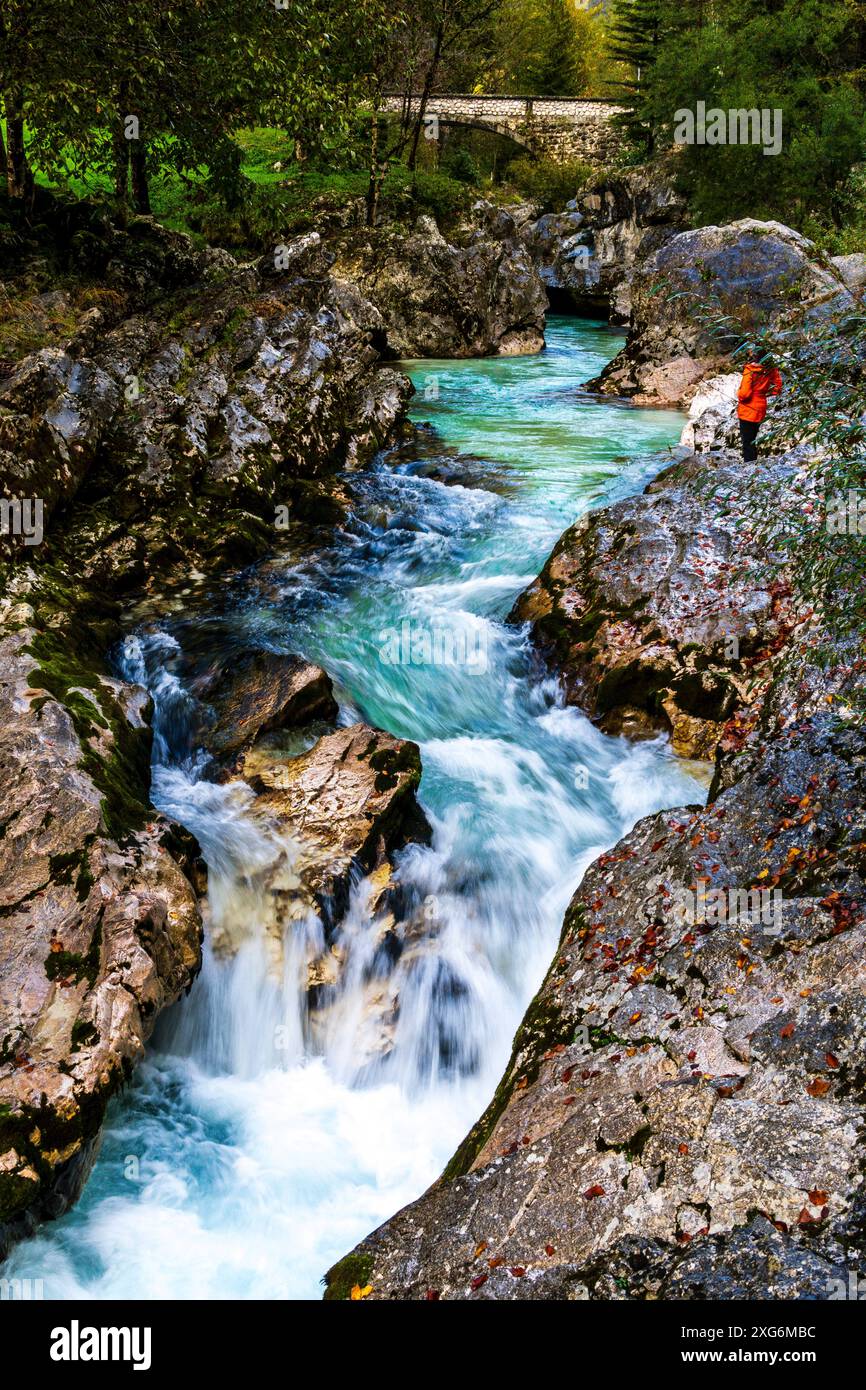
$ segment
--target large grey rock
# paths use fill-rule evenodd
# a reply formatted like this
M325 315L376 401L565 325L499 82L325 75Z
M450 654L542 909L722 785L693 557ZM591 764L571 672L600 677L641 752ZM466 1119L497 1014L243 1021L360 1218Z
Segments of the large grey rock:
M559 213L546 214L523 229L522 237L555 304L562 302L580 310L604 314L616 325L628 322L631 305L631 280L636 264L677 233L686 223L686 206L663 171L632 170L588 188Z
M20 362L0 394L0 486L7 495L40 497L46 502L46 524L59 503L64 503L64 561L70 571L101 587L141 584L154 570L195 560L200 565L243 563L280 543L277 514L301 521L334 518L327 480L338 468L362 466L391 438L412 392L408 378L380 361L381 315L356 289L327 275L331 257L316 234L286 246L278 270L275 255L253 266L189 252L190 283L160 299L150 227L140 246L149 266L148 291L127 289L130 310L113 321L99 309L87 311L66 350L48 348ZM171 236L168 258L173 266L188 239ZM69 513L86 478L88 506Z
M0 642L0 757L4 770L0 799L0 1089L0 1257L9 1239L26 1231L35 1218L57 1216L74 1200L86 1175L106 1104L128 1079L159 1014L189 986L199 967L201 925L197 897L188 875L196 878L194 841L148 807L150 737L141 715L145 692L98 675L68 691L60 688L76 666L71 651L47 655L47 637L19 623L28 614L20 606Z
M711 226L679 233L638 264L632 278L632 308L627 346L610 362L592 386L608 393L639 397L640 402L670 405L693 395L696 379L724 372L730 344L712 333L700 305L707 304L706 317L731 315L747 334L752 327L783 324L796 315L818 315L853 304L852 296L835 268L808 239L779 223L745 219L719 227ZM695 360L699 377L684 381L679 396L670 390L658 391L658 369L682 357Z
M687 422L682 431L680 442L683 447L695 452L734 447L740 438L737 414L737 392L741 376L739 371L705 379L696 391L689 405Z
M354 285L381 313L389 353L397 357L463 357L537 352L542 346L547 299L539 277L525 248L514 240L483 237L463 246L451 245L437 232L422 228L407 234L385 228L353 234L337 243L333 275Z
M830 262L849 290L856 294L862 292L866 286L866 253L859 252L850 254L832 257Z
M61 348L44 348L18 364L0 392L0 470L4 495L40 499L44 506L46 523L57 505L72 498L93 464L104 429L118 410L122 397L121 385L92 360L77 361Z
M639 495L587 516L563 534L537 580L517 600L510 618L531 624L532 640L562 676L566 701L580 705L609 732L648 733L669 729L675 750L685 756L710 757L735 710L750 703L761 684L759 677L791 625L782 571L771 580L764 572L752 536L739 522L755 506L761 489L791 487L795 467L778 461L745 468L735 455L687 456L664 472Z

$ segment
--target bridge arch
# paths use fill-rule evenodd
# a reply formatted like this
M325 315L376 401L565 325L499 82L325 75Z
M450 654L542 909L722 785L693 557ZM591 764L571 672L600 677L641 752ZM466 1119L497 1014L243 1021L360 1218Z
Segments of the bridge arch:
M436 124L468 127L507 137L528 151L563 162L581 158L593 163L607 163L621 146L621 136L613 117L626 109L619 104L595 99L465 94L432 95L426 102L425 119L434 129ZM386 97L385 110L403 114L407 104L404 97L393 94ZM412 96L408 103L409 115L417 114L420 96Z

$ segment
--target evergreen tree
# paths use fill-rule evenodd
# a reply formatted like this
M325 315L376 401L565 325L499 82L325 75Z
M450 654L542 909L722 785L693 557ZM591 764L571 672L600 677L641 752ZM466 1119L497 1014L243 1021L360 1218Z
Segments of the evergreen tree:
M652 94L654 70L670 27L668 0L614 0L612 23L608 35L609 52L612 59L623 65L624 75L613 83L631 108L618 120L620 125L630 139L643 146L646 154L653 155L656 145L656 120L650 112L648 98Z

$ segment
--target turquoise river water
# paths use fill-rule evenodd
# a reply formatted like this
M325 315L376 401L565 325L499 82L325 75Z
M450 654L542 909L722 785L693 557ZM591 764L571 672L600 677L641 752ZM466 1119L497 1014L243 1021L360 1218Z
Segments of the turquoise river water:
M198 835L209 869L208 942L203 970L191 993L164 1018L129 1090L111 1106L99 1157L77 1208L13 1250L3 1275L42 1280L45 1298L317 1298L323 1272L360 1238L432 1182L494 1092L520 1018L552 958L567 903L588 863L647 813L705 795L662 740L635 744L602 735L534 667L524 634L503 622L517 594L535 577L560 533L588 508L641 489L678 437L683 417L592 400L578 389L617 349L620 340L598 324L552 317L545 351L534 357L411 363L414 420L431 424L415 451L403 447L348 480L352 518L325 553L280 556L227 585L208 608L178 612L130 633L118 660L127 677L147 683L156 701L153 800ZM363 881L359 883L337 941L345 961L339 998L314 1027L306 1010L306 962L322 942L315 919L288 927L277 969L266 926L268 873L287 845L255 819L246 787L209 781L196 737L196 676L249 644L300 653L324 665L334 679L344 724L361 719L420 744L424 769L420 798L434 829L432 845L405 851L399 868L408 895L436 925L428 942L403 954L386 983L401 1003L384 1052L369 1011L369 982L381 969Z

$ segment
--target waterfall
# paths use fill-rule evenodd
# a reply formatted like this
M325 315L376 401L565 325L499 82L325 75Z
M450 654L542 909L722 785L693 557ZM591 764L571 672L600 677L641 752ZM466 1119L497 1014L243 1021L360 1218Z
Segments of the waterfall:
M534 358L415 364L419 418L433 418L440 442L414 459L401 452L346 480L353 514L328 551L271 559L222 592L217 609L185 611L127 636L119 660L124 676L147 686L154 701L153 803L197 835L209 871L204 965L192 992L163 1018L130 1092L111 1107L100 1158L78 1208L16 1249L9 1267L45 1281L46 1297L316 1297L327 1266L434 1179L494 1092L517 1026L553 955L566 905L587 865L646 813L703 797L704 790L661 740L635 744L602 735L577 709L564 707L555 679L541 679L524 633L503 623L516 594L534 578L561 531L589 506L636 489L660 467L659 451L679 434L681 417L579 399L574 383L595 375L617 345L610 335L579 321L551 321L547 351ZM290 896L299 845L256 811L254 792L240 781L213 781L200 743L205 712L196 690L218 642L223 655L239 645L302 653L332 675L346 724L361 719L420 745L424 772L419 796L434 831L430 845L410 845L396 857L405 917L397 960L384 946L369 881L359 876L329 944L341 961L338 984L324 1009L309 1008L308 967L326 946L323 924L308 908L275 928L274 874Z

